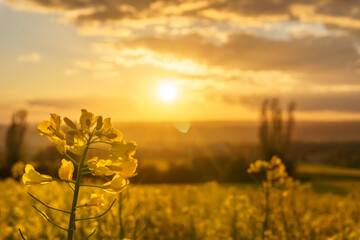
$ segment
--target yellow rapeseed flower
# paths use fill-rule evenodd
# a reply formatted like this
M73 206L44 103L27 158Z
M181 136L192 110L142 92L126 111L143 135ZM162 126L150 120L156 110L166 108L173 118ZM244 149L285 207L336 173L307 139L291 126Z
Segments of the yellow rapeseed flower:
M270 165L269 164L267 161L262 160L258 160L254 163L251 163L249 169L247 169L247 172L250 173L258 173L263 172L268 170Z
M62 159L61 163L62 163L61 167L59 168L58 173L60 179L69 180L69 181L72 180L73 177L74 167L73 163L70 161L65 160L67 159Z
M86 147L86 143L84 139L80 136L74 136L73 140L73 144L66 147L69 151L76 155L82 155Z
M107 192L112 194L116 194L121 192L126 188L129 183L129 180L120 175L115 175L112 180L102 185L103 190Z
M99 159L95 157L87 161L88 165L90 171L91 170L93 175L101 175L110 176L114 174L116 174L120 175L125 178L129 178L135 176L135 172L137 168L138 164L137 160L130 157L125 157L126 161L121 158L116 159L118 160L109 160Z
M112 143L111 154L120 157L125 155L126 156L133 156L135 153L137 146L137 145L134 141L124 142L126 141L123 141L119 142L114 142Z
M48 138L54 145L58 151L61 155L64 155L67 147L66 142L65 140L61 139L56 136L51 136L53 137L48 137Z
M89 130L96 122L97 118L95 117L93 113L89 112L85 109L82 109L81 111L82 113L80 117L80 123L81 129L85 132Z
M34 167L30 164L27 164L25 168L25 172L22 177L22 180L25 185L38 184L46 184L52 181L52 177L47 175L41 174L39 172L35 171Z
M273 156L270 161L270 165L273 167L282 165L283 164L281 159L277 156Z
M137 160L130 157L129 158L127 161L113 162L109 167L109 169L121 175L125 178L128 178L133 177L138 166L138 162Z
M114 172L109 169L109 167L112 163L112 161L110 160L98 159L98 157L95 157L87 161L89 170L91 170L93 175L101 175L110 176L114 174Z
M109 118L105 118L103 122L103 124L101 128L98 132L97 134L99 135L101 140L106 140L114 142L120 142L123 140L123 136L121 132L118 130L113 128L111 123L111 119Z
M50 137L55 136L56 136L61 139L64 139L65 135L61 128L61 117L56 114L51 114L50 121L48 121L46 120L39 123L38 126L38 130L41 135Z
M89 207L93 207L104 206L105 204L104 196L102 195L100 196L94 193L95 194L91 194L90 199L89 201L85 203L85 206Z

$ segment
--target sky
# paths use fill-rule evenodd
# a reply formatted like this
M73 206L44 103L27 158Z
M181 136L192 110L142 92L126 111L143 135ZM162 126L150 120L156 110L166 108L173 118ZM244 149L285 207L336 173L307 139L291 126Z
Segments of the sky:
M278 97L284 109L292 101L296 102L296 119L304 121L360 121L360 1L321 0L317 1L301 0L207 0L101 0L0 0L0 123L9 123L12 114L19 109L27 109L29 122L36 122L49 118L49 112L77 119L82 108L103 116L109 116L116 121L231 120L258 120L262 100ZM171 86L174 96L163 96L164 86Z

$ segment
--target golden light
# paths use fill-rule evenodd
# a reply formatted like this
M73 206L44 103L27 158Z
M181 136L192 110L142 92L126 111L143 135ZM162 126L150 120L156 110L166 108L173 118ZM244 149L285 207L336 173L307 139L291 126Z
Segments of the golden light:
M177 94L177 89L175 85L171 83L166 83L162 85L161 85L159 89L158 88L158 93L161 99L165 101L170 101L174 100Z

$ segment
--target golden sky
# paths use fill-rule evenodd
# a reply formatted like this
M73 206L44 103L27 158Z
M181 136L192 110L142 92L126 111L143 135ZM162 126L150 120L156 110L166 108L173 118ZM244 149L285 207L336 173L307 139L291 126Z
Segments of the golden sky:
M29 111L29 121L36 122L48 117L49 112L55 112L63 116L78 116L81 108L106 116L110 116L116 121L191 120L257 120L260 105L263 99L276 96L285 104L294 100L297 104L297 119L302 120L340 121L339 120L360 120L360 82L359 78L360 36L360 5L354 1L323 0L317 1L278 0L266 1L238 0L151 0L0 0L0 123L7 123L15 109L24 108ZM160 89L169 84L175 88L177 94L167 102L159 94Z

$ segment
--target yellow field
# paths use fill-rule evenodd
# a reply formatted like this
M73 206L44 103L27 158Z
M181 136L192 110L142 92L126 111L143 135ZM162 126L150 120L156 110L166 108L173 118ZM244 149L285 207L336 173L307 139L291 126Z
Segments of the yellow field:
M220 185L214 182L204 184L194 185L131 185L123 194L122 214L123 236L130 239L262 239L262 223L264 218L263 201L263 193L261 188L243 185ZM303 185L285 195L280 194L279 190L273 189L270 195L270 226L271 232L267 231L268 239L360 239L360 193L354 191L344 196L329 194L321 194L313 192L309 186ZM29 197L27 191L33 193L43 201L51 206L66 209L70 209L71 199L71 191L66 184L54 183L48 185L27 187L13 180L9 179L0 183L0 190L2 194L0 201L0 239L20 239L19 227L24 234L26 239L65 239L66 232L45 221L31 206L32 204L47 213L49 217L61 226L67 227L68 215L64 213L51 212L39 203ZM119 200L108 214L96 220L82 222L77 227L75 239L82 239L95 229L97 233L90 239L120 239ZM117 195L106 194L107 205L99 209L86 208L79 211L77 217L100 214ZM84 201L95 189L83 188L80 197L80 203Z

